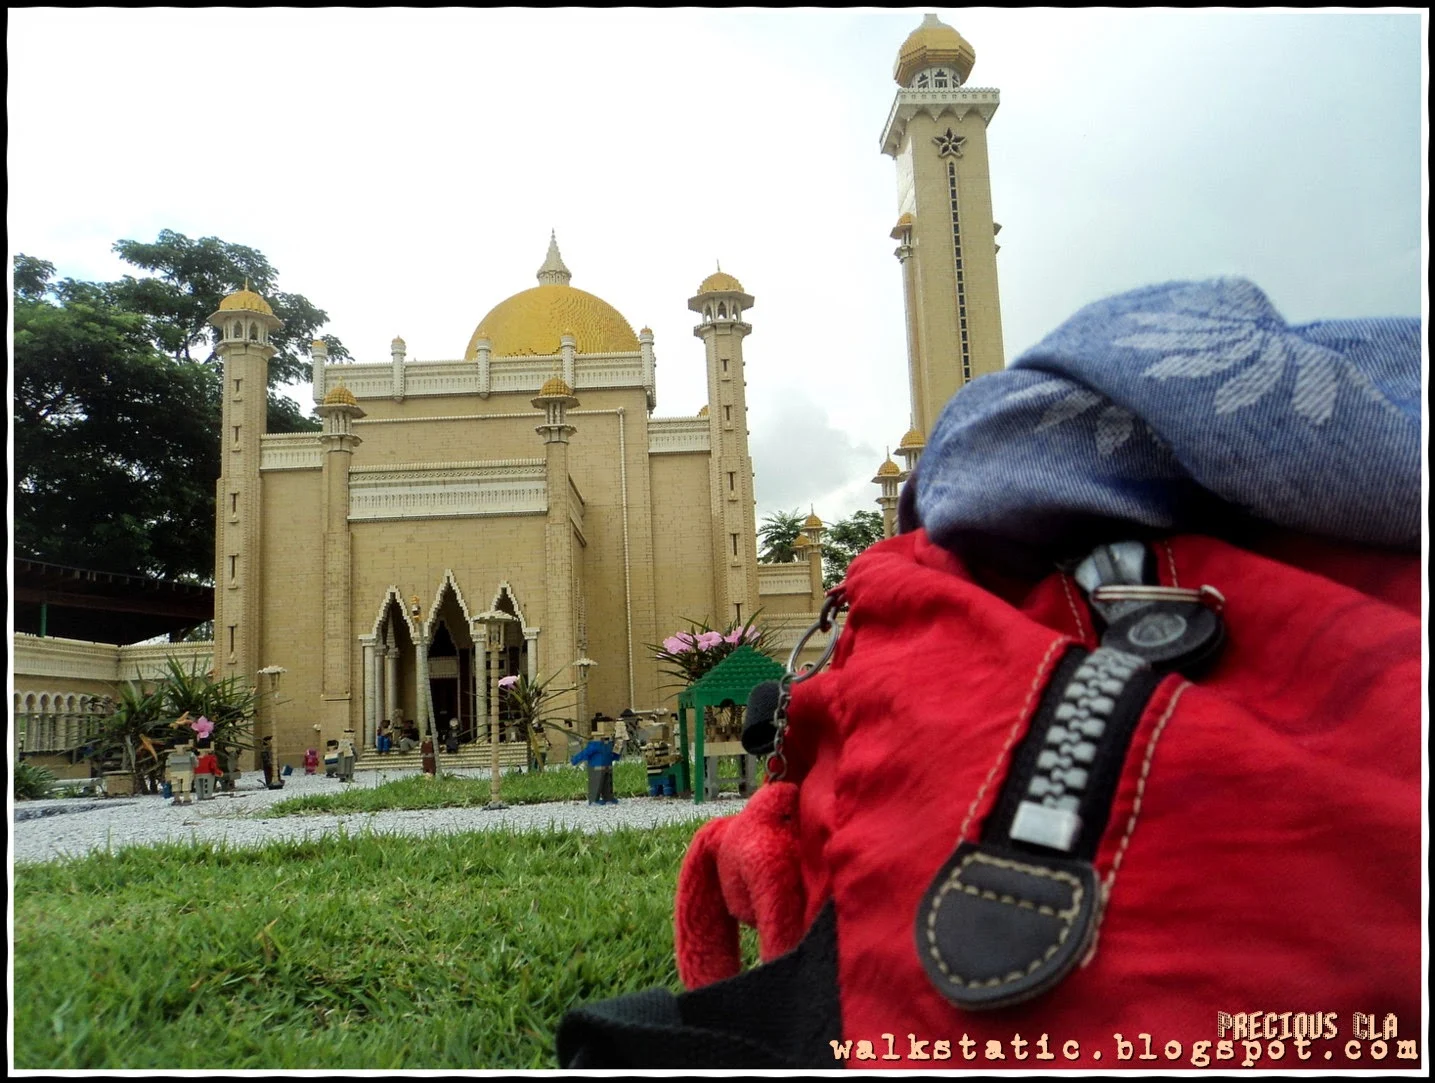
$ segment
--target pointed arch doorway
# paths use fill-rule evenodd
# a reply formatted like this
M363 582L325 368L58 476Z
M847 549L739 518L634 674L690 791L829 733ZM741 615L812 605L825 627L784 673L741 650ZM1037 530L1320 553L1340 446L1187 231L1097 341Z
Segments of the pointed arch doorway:
M484 614L474 619L474 633L477 641L486 646L475 665L474 700L479 721L478 740L487 742L489 732L489 709L496 681L504 677L526 675L532 678L532 641L538 632L529 629L509 587L505 582L494 597L490 612L502 614L511 619L491 623ZM527 739L515 723L515 717L505 698L499 697L498 737L500 742Z
M470 629L470 622L452 582L446 581L432 619L428 645L427 667L435 733L442 740L450 725L456 725L460 743L472 742L477 735L479 712L474 700L475 645Z

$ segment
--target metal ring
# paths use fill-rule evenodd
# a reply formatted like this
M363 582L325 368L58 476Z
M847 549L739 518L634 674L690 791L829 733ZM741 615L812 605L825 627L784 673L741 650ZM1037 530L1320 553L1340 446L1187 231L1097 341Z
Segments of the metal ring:
M835 649L839 633L839 628L835 621L836 612L842 608L842 602L833 595L825 601L818 619L804 632L791 652L786 665L791 684L798 683L818 674L830 659ZM830 628L831 637L824 651L812 668L804 673L798 673L795 668L798 657L812 636Z

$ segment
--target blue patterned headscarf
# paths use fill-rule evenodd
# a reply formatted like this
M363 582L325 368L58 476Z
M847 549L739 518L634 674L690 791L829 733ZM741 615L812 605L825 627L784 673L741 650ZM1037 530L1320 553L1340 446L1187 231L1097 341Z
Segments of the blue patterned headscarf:
M1420 548L1421 325L1413 318L1335 320L1290 327L1259 288L1240 278L1151 286L1089 305L1004 370L978 378L949 400L903 497L903 529L921 524L938 543L958 548L973 540L990 550L1011 545L1046 556L1067 555L1120 534L1225 533L1236 523L1267 523L1332 538L1406 549Z

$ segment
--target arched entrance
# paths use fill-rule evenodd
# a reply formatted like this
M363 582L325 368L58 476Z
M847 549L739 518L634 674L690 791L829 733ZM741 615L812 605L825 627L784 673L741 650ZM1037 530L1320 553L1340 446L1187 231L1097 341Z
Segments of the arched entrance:
M460 743L474 740L478 732L477 722L481 713L475 700L474 669L475 644L469 629L469 621L461 601L451 581L446 581L431 625L428 648L428 675L434 713L434 731L442 739L451 723L457 725Z
M386 594L371 634L360 637L364 658L364 748L375 747L375 736L379 720L418 719L417 704L415 631L396 588L391 588Z
M503 584L495 596L490 612L507 615L510 619L494 622L482 616L475 618L474 633L484 644L481 664L475 664L474 694L480 720L479 738L486 741L488 737L488 710L495 680L510 676L531 675L530 636L520 608L507 584ZM525 736L513 722L513 715L504 696L499 701L499 741L524 740ZM497 635L497 642L489 638L490 634Z

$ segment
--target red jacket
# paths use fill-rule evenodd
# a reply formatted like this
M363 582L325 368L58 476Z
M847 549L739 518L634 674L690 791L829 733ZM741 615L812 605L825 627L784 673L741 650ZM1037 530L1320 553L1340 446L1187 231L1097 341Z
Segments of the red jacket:
M1050 991L1018 1006L974 1013L949 1004L923 970L913 926L923 894L960 840L974 840L1056 665L1069 645L1097 646L1091 611L1071 577L1053 574L1036 585L975 580L959 559L917 531L874 546L852 564L845 589L851 607L830 668L794 688L785 751L799 789L799 845L806 923L834 900L843 1033L833 1039L871 1042L875 1060L833 1060L854 1068L1145 1069L1253 1066L1266 1069L1414 1068L1419 1062L1396 1058L1400 1040L1421 1039L1421 570L1417 558L1289 537L1257 554L1208 537L1184 536L1156 546L1162 585L1217 588L1224 595L1227 642L1214 668L1194 682L1174 673L1162 679L1138 720L1094 862L1106 899L1092 956ZM950 1059L924 1060L938 1050L933 1041L949 1042Z

